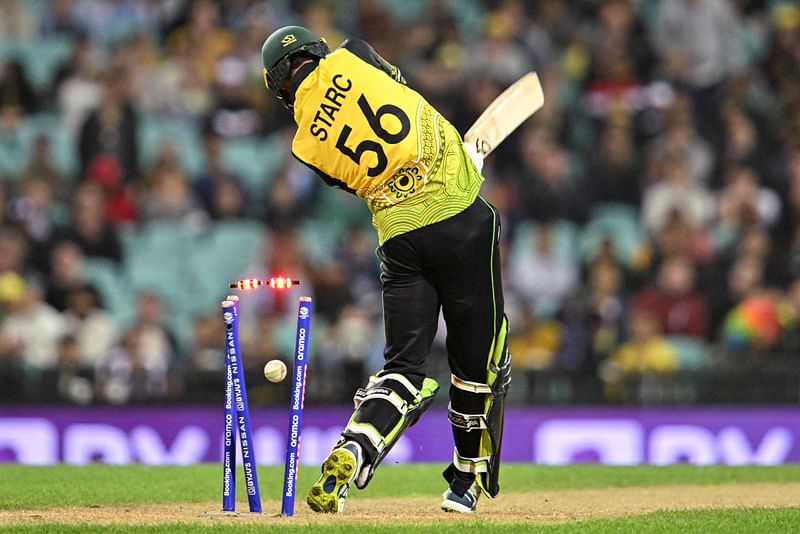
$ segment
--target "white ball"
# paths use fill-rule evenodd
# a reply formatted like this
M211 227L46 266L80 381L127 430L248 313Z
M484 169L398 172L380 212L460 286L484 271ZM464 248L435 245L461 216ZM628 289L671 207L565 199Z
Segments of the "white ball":
M266 363L264 369L264 374L267 380L274 383L280 382L285 379L287 372L287 368L285 364L282 360L274 359Z

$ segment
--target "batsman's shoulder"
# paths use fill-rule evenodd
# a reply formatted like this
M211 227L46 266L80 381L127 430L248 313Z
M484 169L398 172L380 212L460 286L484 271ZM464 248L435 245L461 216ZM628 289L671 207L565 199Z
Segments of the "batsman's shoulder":
M362 59L368 61L376 51L368 42L358 38L347 38L340 46L356 55Z

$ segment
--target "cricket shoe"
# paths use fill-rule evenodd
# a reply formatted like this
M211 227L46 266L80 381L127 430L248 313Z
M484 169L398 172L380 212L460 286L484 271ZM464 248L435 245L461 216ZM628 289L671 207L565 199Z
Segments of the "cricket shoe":
M344 503L351 483L354 479L363 462L363 454L360 446L353 442L347 442L341 447L334 449L323 463L321 476L308 492L307 503L313 511L321 513L341 513L344 507Z
M475 511L477 507L478 499L480 495L480 490L474 481L462 497L449 488L443 494L443 501L441 505L441 509L446 512L471 513Z

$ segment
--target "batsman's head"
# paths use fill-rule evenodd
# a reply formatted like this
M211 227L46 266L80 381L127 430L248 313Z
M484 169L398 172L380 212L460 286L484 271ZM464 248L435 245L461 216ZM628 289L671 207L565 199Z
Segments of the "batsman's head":
M267 88L290 109L293 105L293 95L290 89L291 76L302 63L308 60L317 61L325 56L330 52L330 48L324 40L306 28L299 26L286 26L275 31L266 39L262 47L263 75Z

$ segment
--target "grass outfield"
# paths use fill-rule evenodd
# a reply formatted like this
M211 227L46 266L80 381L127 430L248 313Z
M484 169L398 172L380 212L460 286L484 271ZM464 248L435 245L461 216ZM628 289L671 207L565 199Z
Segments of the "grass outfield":
M294 518L278 518L282 471L275 467L259 468L265 514L242 514L237 517L205 517L202 512L221 509L221 465L181 466L0 466L0 530L20 532L81 532L92 531L139 532L279 532L371 532L436 530L438 534L483 527L498 532L538 531L543 532L791 532L800 524L800 465L773 467L749 466L736 467L652 466L616 467L589 465L550 467L517 464L504 466L500 498L481 501L477 514L471 516L449 515L438 511L439 496L444 488L439 465L384 466L366 491L352 491L344 514L337 516L311 514L299 495ZM299 494L314 481L316 469L305 467L300 470ZM238 510L247 510L241 471L239 475Z

